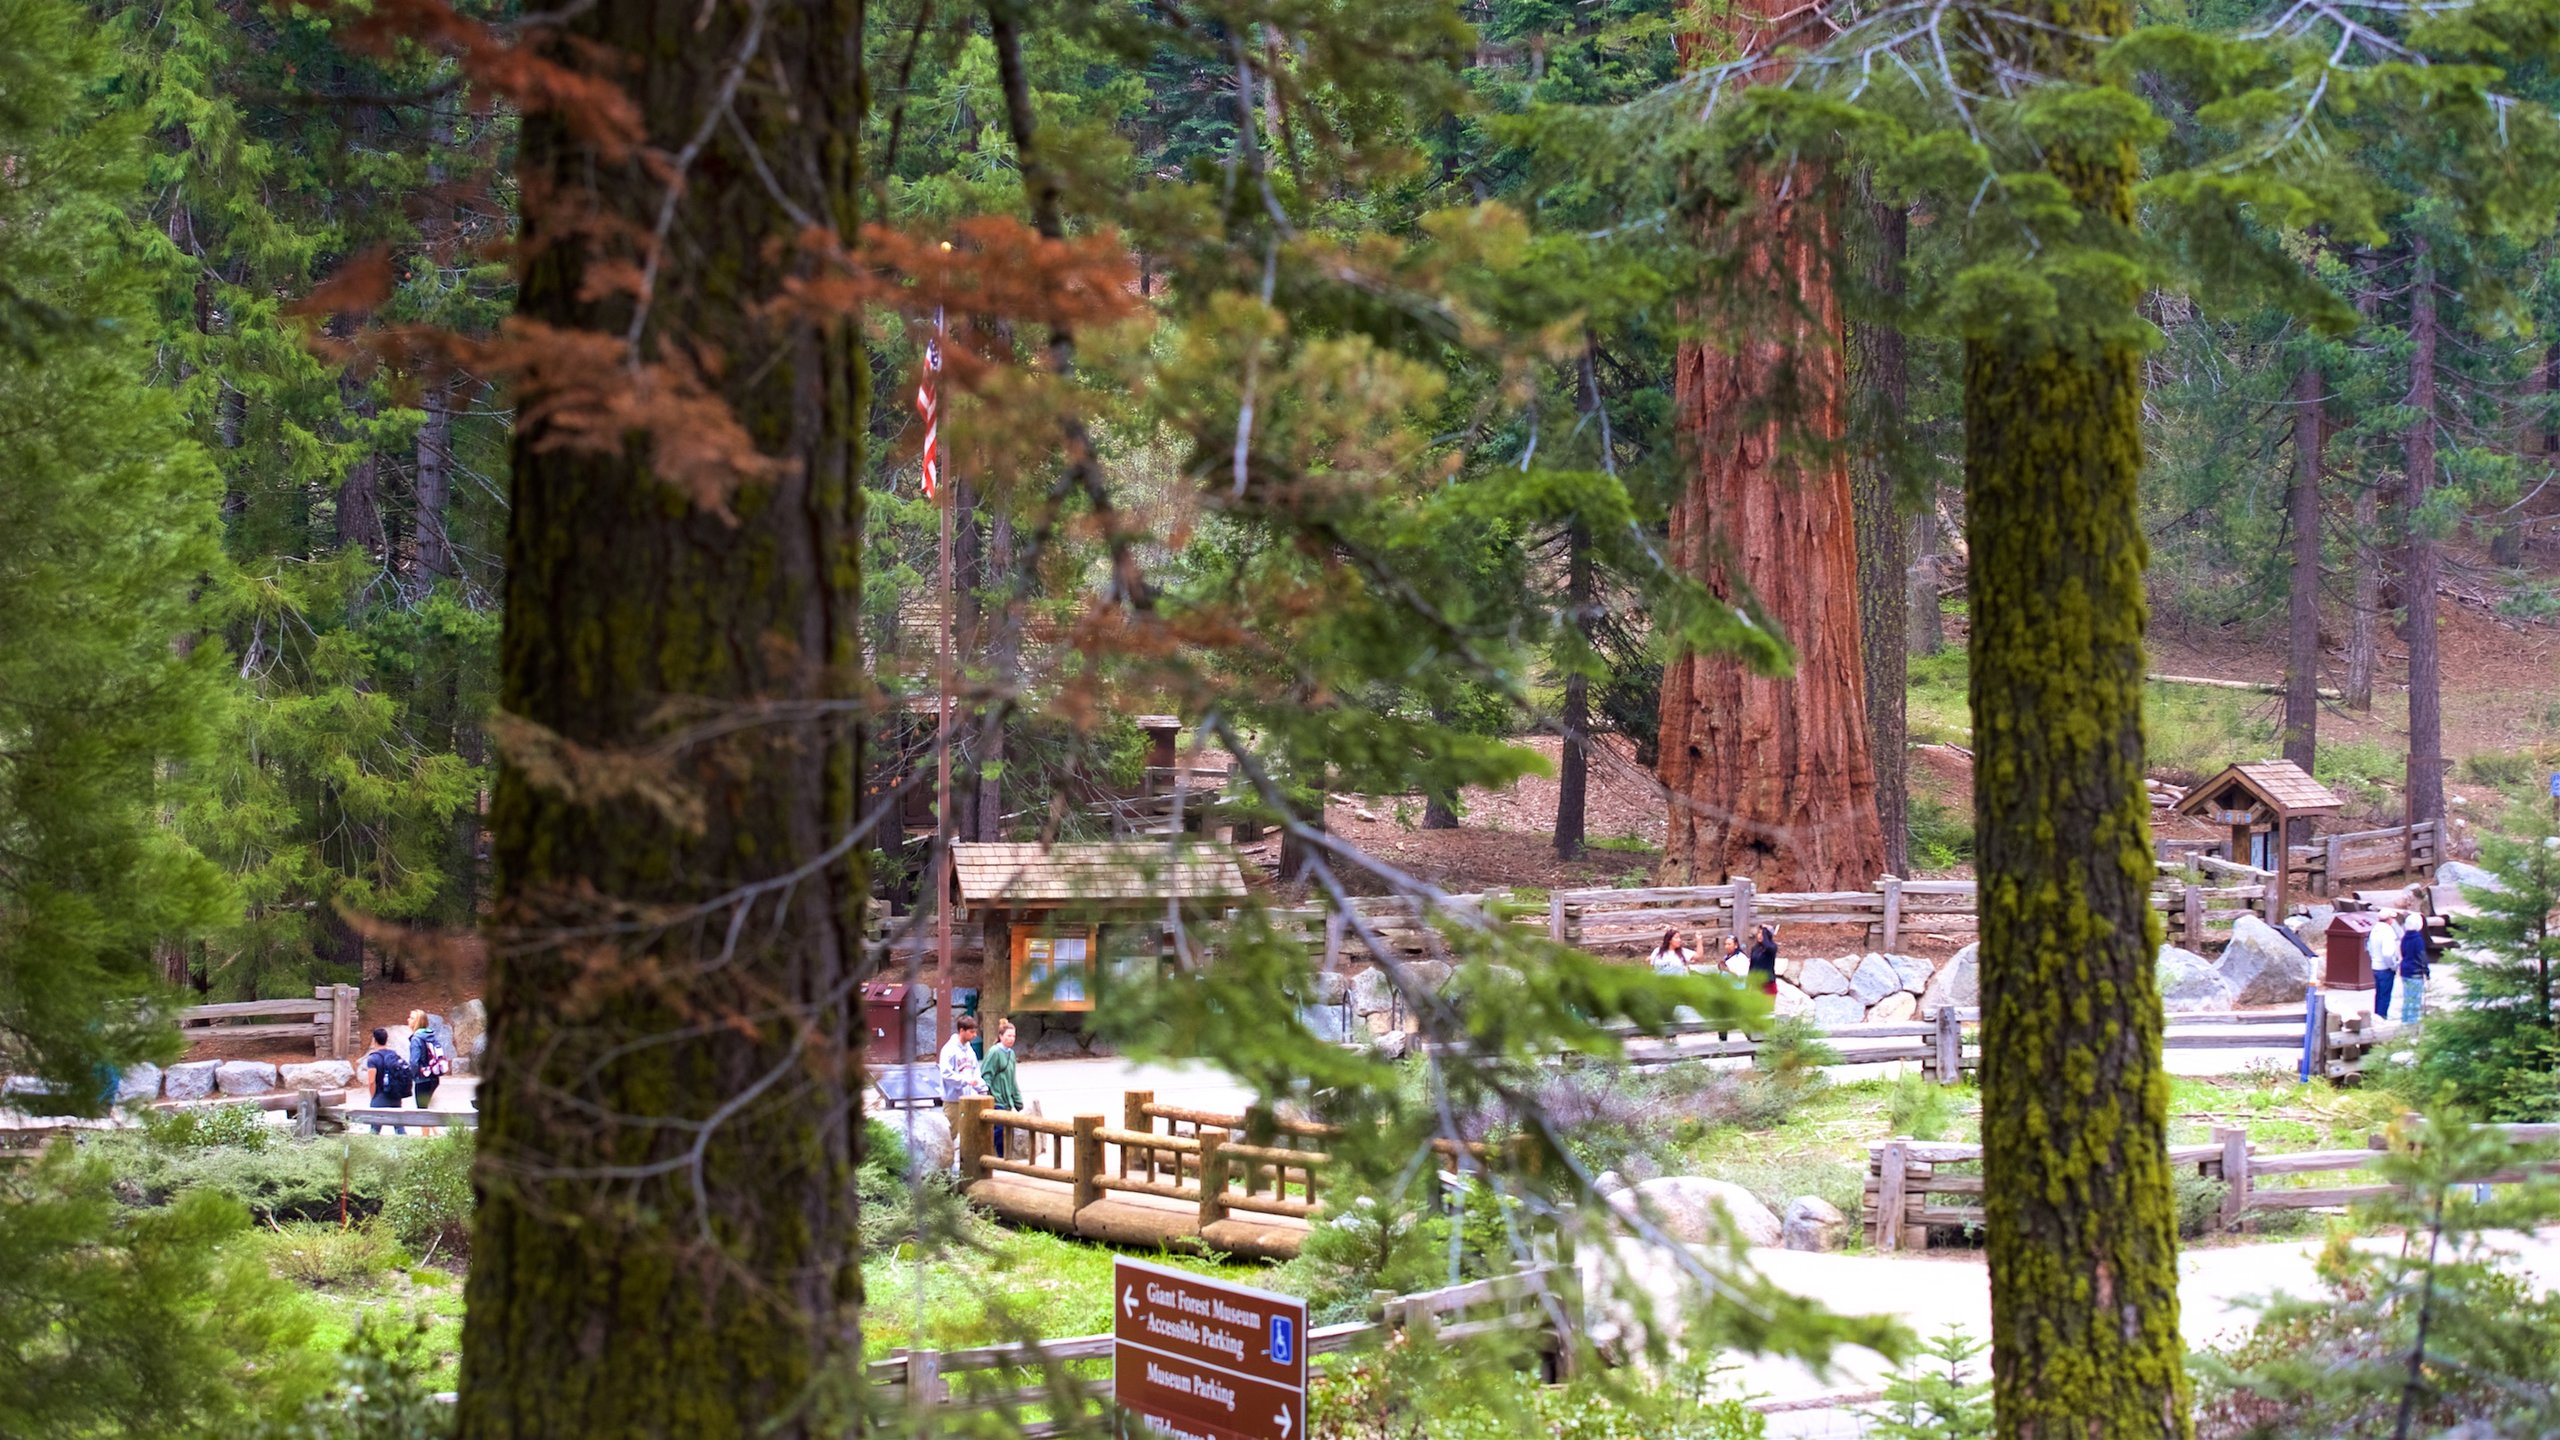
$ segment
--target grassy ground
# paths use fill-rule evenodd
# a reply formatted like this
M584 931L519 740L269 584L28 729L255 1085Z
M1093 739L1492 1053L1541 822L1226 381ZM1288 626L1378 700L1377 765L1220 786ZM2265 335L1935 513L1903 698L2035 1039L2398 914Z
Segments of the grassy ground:
M950 1349L1022 1339L1099 1334L1110 1329L1111 1269L1117 1250L1038 1232L1000 1231L992 1228L985 1247L926 1258L884 1258L865 1264L865 1354L876 1359L897 1348ZM1210 1261L1168 1253L1132 1257L1267 1287L1273 1271L1266 1265ZM919 1346L918 1284L920 1267L923 1297Z
M339 1354L361 1318L424 1322L429 1351L435 1358L434 1385L444 1390L454 1386L463 1310L462 1275L445 1265L417 1262L380 1223L366 1221L345 1229L333 1222L286 1222L251 1232L246 1242L277 1275L300 1284L313 1328L311 1346L331 1354Z

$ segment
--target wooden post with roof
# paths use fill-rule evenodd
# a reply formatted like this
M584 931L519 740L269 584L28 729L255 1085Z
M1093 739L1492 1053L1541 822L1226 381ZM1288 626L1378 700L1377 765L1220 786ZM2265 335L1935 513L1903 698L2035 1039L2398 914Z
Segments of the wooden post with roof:
M2343 806L2339 798L2289 760L2271 760L2234 765L2188 791L2175 807L2178 812L2230 827L2230 859L2270 871L2269 917L2280 923L2286 912L2291 861L2289 840L2293 821L2338 813ZM2254 841L2260 833L2269 837L2262 854Z
M984 965L979 1008L986 1035L1005 1014L1076 1014L1091 1011L1108 986L1112 963L1158 962L1167 925L1214 917L1246 897L1242 873L1230 850L1213 844L1179 842L965 843L952 846L957 902L981 921Z

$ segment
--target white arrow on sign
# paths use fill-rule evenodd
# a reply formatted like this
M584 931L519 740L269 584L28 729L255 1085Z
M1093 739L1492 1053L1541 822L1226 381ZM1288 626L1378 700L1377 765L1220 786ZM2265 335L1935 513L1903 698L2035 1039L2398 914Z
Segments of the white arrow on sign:
M1292 1426L1292 1419L1289 1409L1284 1405L1280 1410L1276 1418L1280 1434L1284 1440L1290 1435Z
M1127 1314L1133 1316L1140 1310L1140 1303L1134 1292L1134 1286L1124 1287L1124 1306Z

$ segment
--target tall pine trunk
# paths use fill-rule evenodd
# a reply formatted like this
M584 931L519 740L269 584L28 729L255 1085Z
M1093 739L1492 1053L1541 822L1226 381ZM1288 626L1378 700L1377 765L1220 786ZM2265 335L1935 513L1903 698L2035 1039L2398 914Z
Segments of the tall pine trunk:
M1562 861L1582 859L1587 845L1588 749L1592 720L1588 675L1578 668L1565 676L1560 720L1559 787L1553 837L1554 854ZM1590 612L1594 602L1594 576L1589 533L1578 520L1567 528L1567 601L1571 623L1588 645Z
M721 461L742 471L722 498L693 450L683 486L653 468L646 434L604 448L545 421L546 390L528 383L514 452L499 704L509 718L492 817L498 883L458 1431L463 1438L839 1436L851 1428L834 1386L859 1382L861 1281L856 1189L862 864L826 854L856 820L860 489L867 374L845 328L795 324L762 307L800 269L801 214L853 233L864 84L853 0L758 8L669 0L559 10L578 65L628 91L648 131L646 152L614 154L556 110L528 114L521 135L526 194L519 318L619 354L629 332L642 360L676 351L747 358L704 377L743 427ZM651 234L670 180L665 162L699 130L706 138L683 181L645 315L635 328L626 238ZM622 366L563 355L557 361L581 382L614 383ZM731 85L732 124L703 126Z
M2386 549L2381 543L2378 527L2379 495L2375 485L2357 482L2351 502L2353 585L2343 695L2345 705L2361 714L2371 712L2379 662L2382 597L2381 570ZM2379 304L2378 257L2368 249L2357 253L2358 282L2355 305L2368 325L2373 322Z
M2434 271L2427 237L2414 236L2410 304L2411 378L2404 403L2415 415L2403 438L2404 500L2402 512L2404 632L2408 655L2408 815L2412 822L2442 820L2444 807L2441 699L2438 668L2437 586L2440 564L2437 544L2423 531L2421 517L2433 488L2436 465L2436 359L2439 337Z
M1909 654L1916 656L1935 656L1945 648L1946 638L1940 593L1940 528L1936 489L1933 484L1915 516L1913 530L1913 552L1907 605L1909 617Z
M1902 454L1902 418L1907 401L1908 368L1904 336L1893 324L1863 323L1852 326L1852 373L1858 389L1856 425L1859 435L1851 459L1867 738L1875 779L1875 803L1886 869L1900 876L1908 867L1907 679L1910 645L1907 594L1911 581L1913 528L1902 511L1895 467ZM1908 237L1907 210L1868 198L1874 234L1866 256L1867 282L1879 295L1900 296Z
M992 578L998 601L987 619L987 667L990 685L1000 694L1010 695L1020 688L1020 600L1015 567L1016 544L1010 512L996 505L988 526L986 573ZM995 705L978 722L975 841L995 843L1004 839L1004 792L1003 767L1006 751L1005 708Z
M2155 864L2144 778L2143 704L2146 546L2137 503L2142 453L2139 354L2123 335L2051 322L1968 338L1964 366L1971 683L1979 880L1985 1228L1992 1305L1995 1432L2003 1440L2187 1436L2192 1427L2178 1318L2176 1213L2165 1139L2168 1095L2155 964L2160 929L2148 898ZM2045 162L2092 230L2132 226L2135 159L2130 142L2053 143ZM2122 34L2132 15L2124 0L2069 0L2048 15L2055 30L2018 36L2021 67L2080 85L2093 81L2093 34ZM2114 303L2130 321L2139 298L2130 285L2083 303Z
M2306 360L2295 381L2293 428L2295 467L2289 498L2289 521L2292 531L2282 754L2308 774L2314 771L2317 747L2319 635L2322 540L2321 486L2325 438L2323 407L2324 379L2316 364ZM2299 843L2302 835L2287 836L2288 843Z
M1759 676L1732 655L1681 653L1666 666L1660 709L1660 778L1669 795L1669 830L1662 870L1666 884L1711 884L1733 875L1749 875L1765 889L1834 889L1872 884L1885 862L1868 742L1854 525L1845 443L1843 330L1834 277L1838 246L1834 181L1810 168L1772 168L1750 181L1749 215L1724 217L1743 248L1727 297L1702 306L1704 340L1684 341L1676 359L1675 397L1683 456L1694 468L1670 514L1671 562L1731 603L1753 594L1797 649L1792 675ZM1741 55L1767 53L1789 11L1781 0L1751 0L1724 20Z

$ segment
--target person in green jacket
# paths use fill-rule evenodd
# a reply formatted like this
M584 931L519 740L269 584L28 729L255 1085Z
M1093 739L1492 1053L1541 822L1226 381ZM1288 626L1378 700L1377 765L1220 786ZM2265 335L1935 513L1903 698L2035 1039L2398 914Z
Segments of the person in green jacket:
M996 1043L986 1052L980 1072L995 1109L1017 1113L1024 1107L1018 1081L1018 1067L1014 1049L1016 1030L1009 1018L997 1026ZM991 1140L994 1154L1009 1158L1005 1126L993 1126Z

